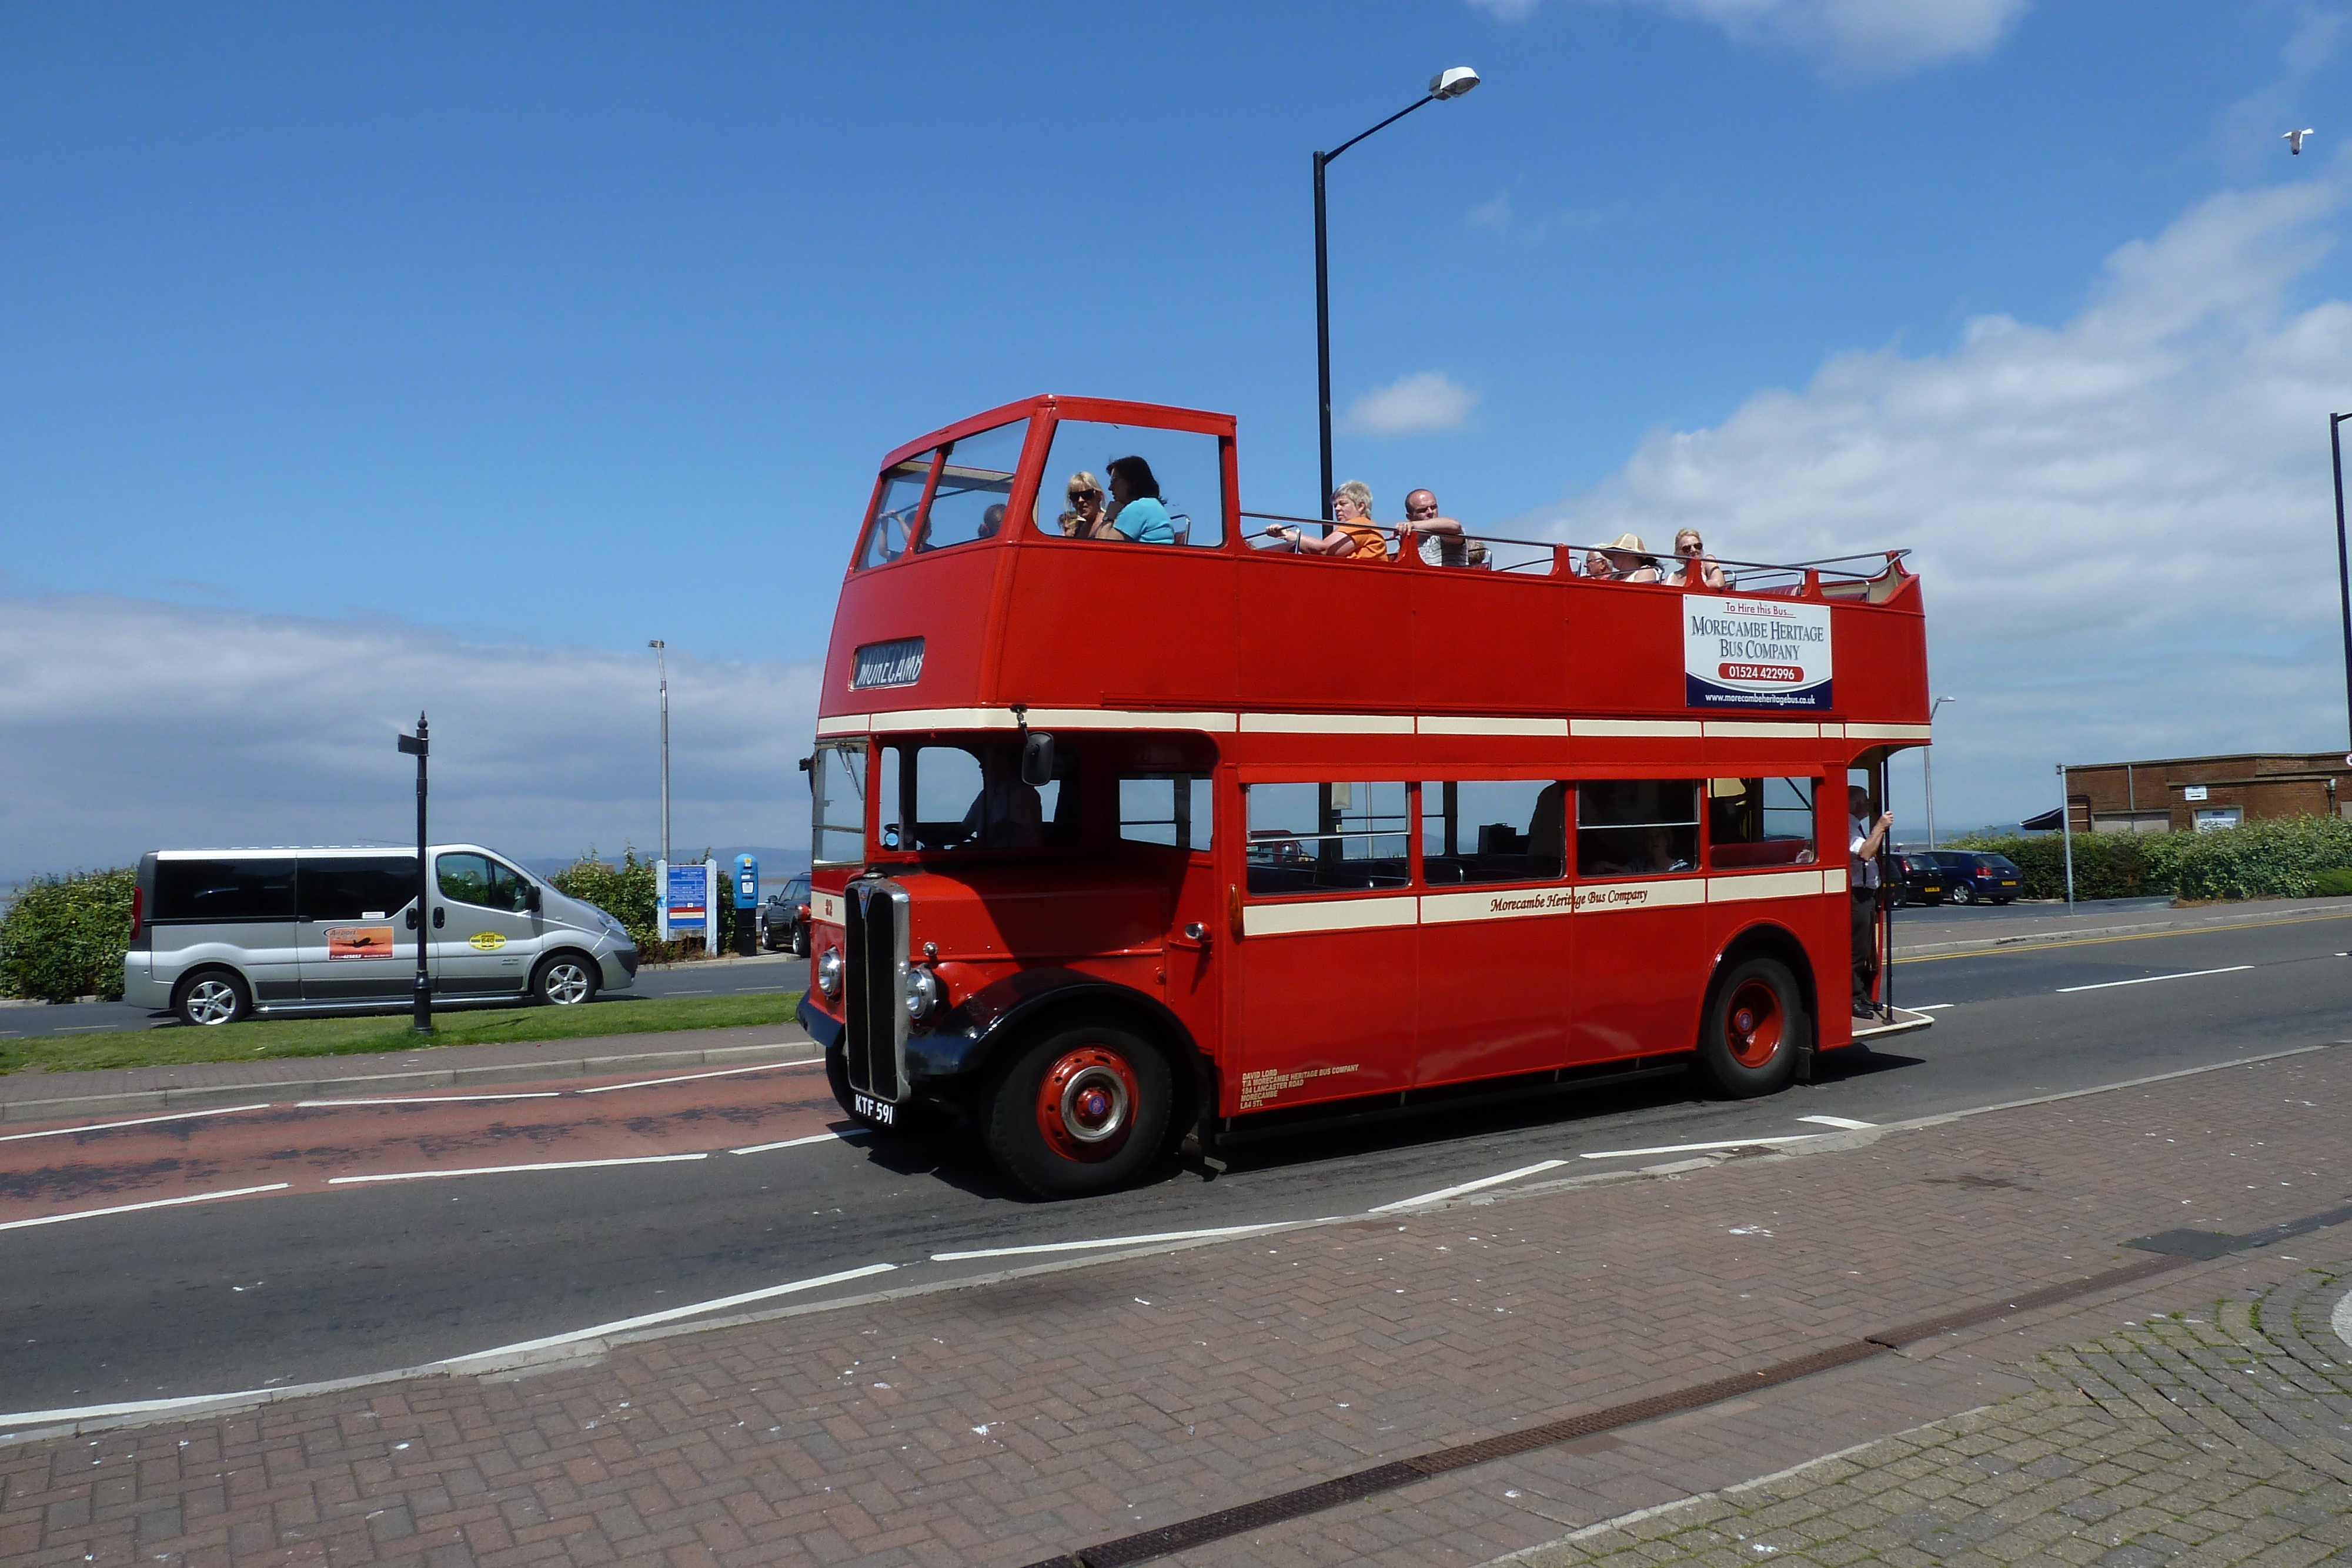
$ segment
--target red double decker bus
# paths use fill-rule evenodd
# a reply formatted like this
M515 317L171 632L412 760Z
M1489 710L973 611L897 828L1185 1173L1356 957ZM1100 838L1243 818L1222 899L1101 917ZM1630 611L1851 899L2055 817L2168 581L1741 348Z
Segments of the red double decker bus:
M1168 1155L1290 1123L1573 1085L1694 1061L1726 1093L1766 1094L1857 1038L1928 1020L1853 1009L1847 788L1858 781L1881 800L1887 756L1929 739L1922 593L1897 553L1780 567L1725 561L1719 587L1580 577L1581 546L1389 533L1395 549L1347 558L1300 551L1239 505L1232 417L1130 402L1043 396L969 417L886 458L841 592L825 665L814 757L813 982L801 1011L851 1115L884 1132L947 1113L971 1125L1009 1178L1042 1197L1119 1185ZM1315 519L1271 519L1312 539Z

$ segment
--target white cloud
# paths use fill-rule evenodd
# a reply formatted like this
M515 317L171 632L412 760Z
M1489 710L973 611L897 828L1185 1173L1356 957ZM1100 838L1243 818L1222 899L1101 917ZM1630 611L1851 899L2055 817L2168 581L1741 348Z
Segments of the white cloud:
M1344 426L1353 432L1384 438L1460 429L1479 399L1476 393L1456 383L1441 371L1425 371L1411 374L1359 399L1346 412Z
M1990 51L2026 8L2029 0L1610 0L1617 4L1638 4L1714 25L1740 41L1765 41L1795 47L1831 69L1852 75L1890 75L1953 59L1980 57ZM1469 0L1470 4L1507 22L1524 21L1535 13L1539 0Z
M413 840L414 763L394 752L394 737L425 708L432 717L434 836L482 841L528 858L658 845L658 715L652 655L566 647L479 644L387 617L340 620L265 615L108 596L0 599L0 883L29 872L118 862L161 846ZM680 853L806 842L806 787L795 763L811 743L817 672L812 664L719 664L671 651L673 845Z
M2348 159L2338 157L2302 183L2213 195L2148 239L2116 250L2091 302L2070 322L2049 328L1993 315L1972 321L1949 354L1850 353L1830 360L1802 391L1759 392L1714 429L1654 434L1609 483L1572 505L1558 536L1580 541L1633 530L1657 543L1689 522L1724 556L1785 560L1908 545L1925 581L1937 690L1964 698L1946 713L1937 770L1943 824L2046 805L2053 762L2334 745L2344 737L2326 412L2352 404L2352 303L2331 299L2296 308L2288 292L2317 262L2347 203Z

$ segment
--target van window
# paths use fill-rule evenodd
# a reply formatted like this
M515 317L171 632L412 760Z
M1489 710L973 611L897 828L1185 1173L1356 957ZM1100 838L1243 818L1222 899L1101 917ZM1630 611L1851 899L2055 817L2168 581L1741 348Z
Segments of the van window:
M1422 789L1423 879L1432 887L1557 880L1565 874L1566 782L1537 780L1454 780L1424 782Z
M1817 858L1817 821L1815 801L1820 781L1810 778L1717 779L1707 780L1706 800L1710 868L1716 870L1813 863Z
M1213 811L1209 776L1192 773L1147 773L1123 776L1119 781L1120 839L1203 852L1213 846Z
M1248 892L1264 894L1408 886L1408 787L1401 781L1323 783L1262 783L1246 786L1247 845L1245 854Z
M1699 780L1590 780L1578 785L1578 873L1582 878L1691 872L1697 862Z
M519 913L528 911L528 881L511 868L479 853L445 853L437 857L437 879L441 894L453 901L496 910Z
M295 913L294 887L296 862L291 859L163 859L157 862L154 917L158 921L217 921L291 920Z
M306 860L300 862L297 883L297 912L303 920L322 921L383 918L397 914L415 902L418 889L417 863L414 855Z

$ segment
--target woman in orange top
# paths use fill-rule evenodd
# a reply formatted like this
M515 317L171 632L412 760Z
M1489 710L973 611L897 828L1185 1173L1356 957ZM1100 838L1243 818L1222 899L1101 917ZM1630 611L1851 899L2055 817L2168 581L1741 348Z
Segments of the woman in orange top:
M1376 562L1387 560L1386 534L1370 519L1373 495L1364 483L1350 479L1332 495L1333 531L1319 538L1304 536L1298 528L1269 524L1266 533L1282 537L1298 552L1328 555L1337 558Z

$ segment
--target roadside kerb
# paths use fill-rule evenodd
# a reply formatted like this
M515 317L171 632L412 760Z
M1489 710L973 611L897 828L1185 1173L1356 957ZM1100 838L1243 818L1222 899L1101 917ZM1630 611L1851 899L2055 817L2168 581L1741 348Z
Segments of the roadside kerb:
M2165 920L2077 928L2062 928L2009 936L1909 945L1897 944L1894 950L1895 960L1962 952L1991 952L2008 948L2054 946L2114 936L2190 931L2239 925L2294 922L2352 915L2352 900L2323 901L2279 900L2263 910L2206 913L2200 911Z
M0 1103L0 1124L58 1120L151 1110L193 1109L262 1099L332 1098L472 1085L507 1083L772 1061L812 1060L820 1053L814 1042L794 1026L754 1026L777 1039L766 1042L707 1048L467 1063L435 1067L365 1070L334 1075L169 1086L105 1093L74 1092L76 1074L29 1075L22 1085L0 1078L0 1091L55 1089L55 1095L18 1094ZM359 1064L383 1060L379 1057L338 1059ZM482 1048L444 1047L453 1054Z

